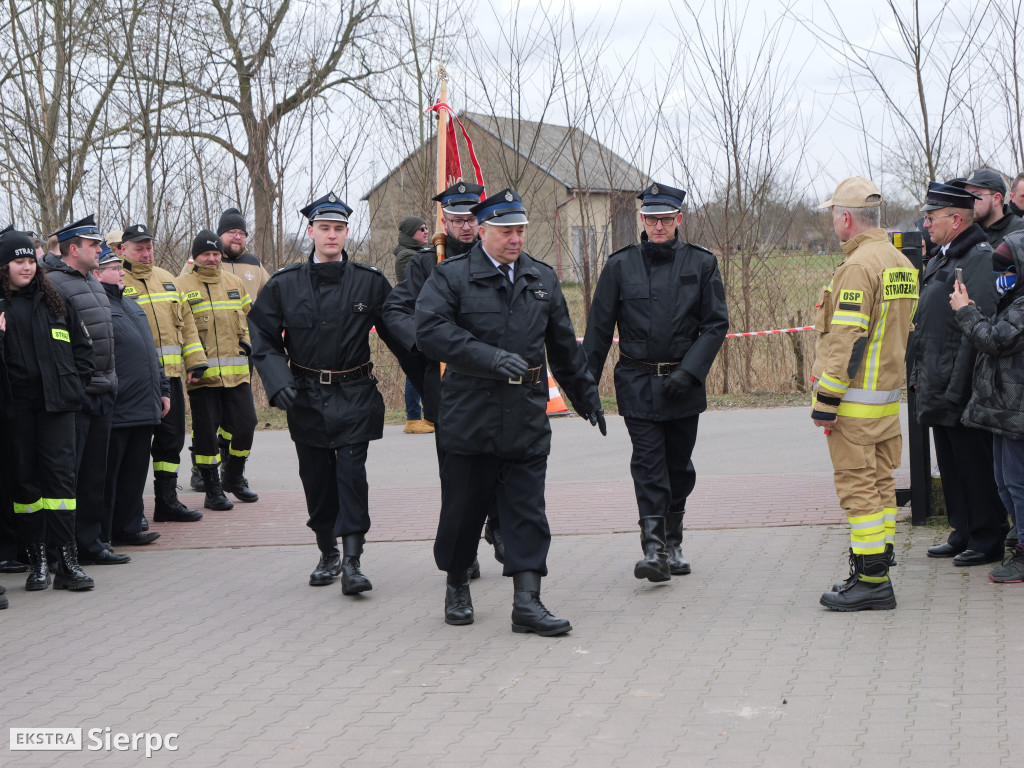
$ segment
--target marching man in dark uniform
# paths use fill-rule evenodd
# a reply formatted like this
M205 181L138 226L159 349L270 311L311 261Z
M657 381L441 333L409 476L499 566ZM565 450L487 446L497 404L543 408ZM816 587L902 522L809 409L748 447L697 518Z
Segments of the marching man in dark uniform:
M677 239L676 231L682 220L683 190L654 184L640 194L643 240L611 254L600 276L591 307L584 343L591 374L599 382L616 325L619 329L620 353L614 376L618 405L633 444L631 469L639 511L642 545L645 557L635 565L634 577L658 583L692 571L681 551L686 500L695 485L696 474L691 457L697 434L699 413L707 409L705 380L729 329L724 288L715 256L707 249Z
M416 303L416 342L430 359L447 361L441 384L438 439L441 458L442 506L434 552L436 565L447 574L445 621L454 625L472 624L474 617L467 570L474 561L487 508L495 495L504 534L504 575L514 578L512 631L552 636L571 631L570 621L553 616L540 601L540 579L546 575L550 533L544 509L544 484L551 432L546 413L548 396L545 351L553 373L580 415L606 431L596 385L588 371L554 270L522 251L527 218L520 196L507 188L471 208L480 224L480 241L465 255L447 258L433 269Z
M404 268L404 273L385 304L385 318L397 338L407 349L416 350L415 302L437 260L436 251L432 248L428 251L417 253L411 257ZM484 189L482 185L460 181L431 199L440 203L444 218L445 230L444 259L470 252L476 241L479 227L476 217L470 210L480 202ZM420 390L423 401L424 418L436 425L441 377L439 360L425 360L424 365L424 378ZM504 563L504 548L500 525L493 502L489 508L487 520L484 527L484 539L494 547L495 559L500 563ZM480 571L474 566L474 575ZM439 438L435 431L435 442Z
M309 221L307 233L315 245L310 259L284 268L273 275L254 304L248 318L254 361L272 405L287 412L289 431L294 442L309 513L308 526L314 531L322 557L309 579L312 586L329 585L340 572L343 595L372 590L371 582L361 571L360 559L370 523L365 465L369 441L383 437L384 405L373 375L368 336L372 326L392 351L398 347L382 321L382 304L392 288L379 269L350 260L344 249L351 209L332 192L301 210ZM336 540L342 537L344 558L340 557Z

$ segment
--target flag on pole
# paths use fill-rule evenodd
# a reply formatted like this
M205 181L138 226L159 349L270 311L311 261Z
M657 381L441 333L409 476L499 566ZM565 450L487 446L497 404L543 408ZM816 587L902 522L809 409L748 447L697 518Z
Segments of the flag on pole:
M474 170L477 184L484 186L481 168L476 156L472 141L466 129L454 111L448 104L438 100L435 104L427 108L428 112L446 113L450 118L446 122L446 135L445 180L442 188L446 188L463 178L455 128L455 124L457 123L465 140ZM486 193L482 193L481 198L486 197Z

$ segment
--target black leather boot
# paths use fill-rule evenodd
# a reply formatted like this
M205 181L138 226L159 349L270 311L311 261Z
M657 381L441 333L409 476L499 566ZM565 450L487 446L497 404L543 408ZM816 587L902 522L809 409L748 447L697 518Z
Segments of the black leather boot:
M194 447L190 447L189 450L191 457L191 465L190 486L193 491L201 493L205 493L205 486L201 475L195 461L195 452Z
M541 575L537 571L525 571L513 575L514 591L512 618L512 631L518 633L534 632L542 636L554 636L569 632L572 628L568 620L557 618L549 612L540 600Z
M448 574L446 586L445 609L445 623L452 625L466 625L474 622L474 614L470 592L470 580L468 571L460 574Z
M683 518L686 510L678 512L669 512L666 516L666 541L668 548L668 567L671 575L685 575L691 573L691 566L681 552L681 545L683 538Z
M852 548L849 549L850 574L845 582L837 582L832 585L832 591L837 592L846 587L852 586L857 577L856 563ZM891 568L897 565L895 557L893 544L885 544L885 555L888 559L888 567Z
M46 590L50 585L51 581L48 569L45 543L40 542L30 544L28 549L29 557L29 571L26 581L26 591L32 591Z
M824 593L819 600L822 605L835 611L890 610L896 608L896 601L888 572L889 554L884 552L879 554L869 555L851 555L855 572L854 577L841 585L839 590Z
M666 532L666 521L664 517L642 517L639 522L641 529L641 540L645 558L637 562L634 569L634 574L637 579L647 579L652 582L662 582L667 581L671 578L668 562L668 552L665 538Z
M480 565L478 559L474 559L473 563L470 567L467 572L470 579L479 579L481 575Z
M244 474L246 458L238 456L229 456L228 460L222 466L222 488L225 493L231 492L239 501L246 503L256 502L259 498L258 494L250 489Z
M362 573L360 566L360 557L362 553L365 539L364 534L352 534L342 537L343 555L341 571L342 595L349 595L372 590L372 585L368 578Z
M77 544L73 542L65 542L60 545L60 555L54 575L53 584L54 589L67 589L73 591L79 591L91 589L95 586L94 581L84 573L78 562Z
M332 531L316 531L316 537L317 545L321 553L319 562L315 569L310 575L309 582L310 586L323 586L332 584L341 571L341 558L337 543L337 538Z
M154 507L153 520L157 522L192 522L200 520L202 516L201 511L188 509L177 497L177 475L161 473L154 475Z
M224 511L232 509L234 505L224 494L221 483L217 467L205 467L200 470L203 478L206 491L204 505L205 508L217 511Z
M486 542L494 547L494 554L495 558L498 562L503 564L505 557L503 539L501 528L492 517L488 516L484 529L484 537Z

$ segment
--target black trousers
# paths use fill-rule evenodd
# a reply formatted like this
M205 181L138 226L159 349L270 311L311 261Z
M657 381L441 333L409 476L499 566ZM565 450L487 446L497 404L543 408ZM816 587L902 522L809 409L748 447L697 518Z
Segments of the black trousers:
M368 486L365 467L369 443L365 442L334 449L295 444L300 474L309 514L308 527L317 532L333 531L338 537L369 532L371 522L368 509Z
M75 447L76 423L75 412L49 413L42 408L16 403L11 425L12 434L19 436L17 450L12 452L14 461L11 492L15 518L24 543L49 543L53 548L75 540L76 474L77 457Z
M95 554L103 550L103 532L110 527L110 510L105 501L105 481L107 469L107 458L113 411L114 397L112 392L100 395L87 396L87 407L76 413L77 467L76 493L77 497L76 524L76 537L79 551Z
M170 377L170 408L154 432L151 450L155 475L177 475L185 439L185 409L184 388L180 377Z
M444 459L445 453L440 445L440 441L439 434L442 428L438 422L433 422L435 427L434 437L435 439L435 447L437 455L439 475L442 481L442 498L443 496L443 477L441 470L444 464ZM501 530L501 523L498 510L496 495L488 505L486 518L489 520L493 529Z
M108 468L104 492L107 508L111 511L103 532L103 541L109 542L114 539L129 539L142 530L143 508L143 494L148 476L149 462L149 450L154 429L154 425L112 428L108 451Z
M16 530L12 495L13 473L13 448L11 439L0 439L0 561L19 560L21 556L21 546L19 534ZM0 435L14 435L13 422L8 419L0 419Z
M545 512L544 492L547 456L543 455L515 461L491 455L463 455L444 453L441 458L442 507L434 547L435 562L440 570L452 573L465 572L476 558L483 525L492 501L496 503L504 538L505 556L503 575L509 576L526 571L538 571L543 576L547 574L546 562L551 536Z
M630 465L640 517L663 517L669 512L682 512L696 482L696 474L691 458L696 439L699 416L665 421L653 421L628 417L623 418L634 447Z
M933 426L932 431L949 523L953 529L948 538L949 543L958 549L964 548L986 553L1001 551L1006 528L1007 513L999 497L994 478L991 432L960 426L953 427Z
M227 439L230 456L248 457L252 446L257 419L250 384L244 383L233 387L199 387L188 392L192 416L192 431L196 465L200 468L214 466L220 464L220 450L218 442L218 433Z

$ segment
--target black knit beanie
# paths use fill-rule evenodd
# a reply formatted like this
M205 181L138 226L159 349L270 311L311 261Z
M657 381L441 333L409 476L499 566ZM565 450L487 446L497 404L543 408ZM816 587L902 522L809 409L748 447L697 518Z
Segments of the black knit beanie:
M217 236L233 229L240 229L248 235L245 219L241 213L237 208L229 208L222 213L217 226Z
M223 244L219 237L209 230L201 230L197 235L193 242L191 250L191 255L193 259L202 253L214 250L219 251L223 253Z

